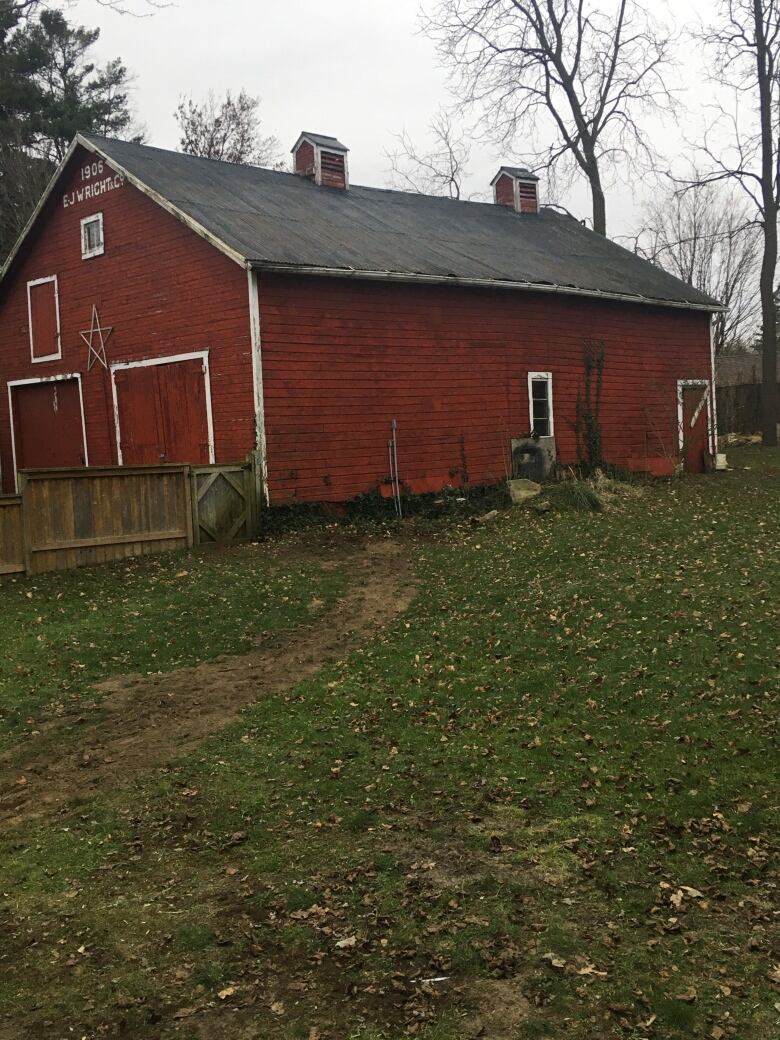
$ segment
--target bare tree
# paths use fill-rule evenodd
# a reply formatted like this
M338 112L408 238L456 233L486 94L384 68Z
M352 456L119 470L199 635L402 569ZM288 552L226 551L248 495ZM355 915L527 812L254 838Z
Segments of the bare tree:
M180 150L189 154L236 163L275 166L281 165L280 143L274 136L263 136L260 131L259 98L251 96L242 88L236 97L228 90L221 100L211 90L203 103L198 104L190 97L181 99L175 115L181 131Z
M647 211L641 230L636 235L635 250L640 255L721 302L728 310L717 315L714 324L715 351L718 355L740 352L752 338L760 312L758 288L761 242L751 209L745 201L723 186L697 183L690 191L674 191L664 200Z
M440 110L428 126L434 142L429 150L419 150L405 130L395 136L397 147L384 153L390 162L391 184L395 187L424 194L449 196L454 199L461 199L470 155L470 147L462 133L454 126L452 118L446 111Z
M135 17L146 17L159 10L174 6L173 0L125 0L96 0L98 5L112 10L117 13L131 15ZM60 0L59 4L54 0L10 0L11 9L22 15L27 16L37 9L45 8L68 7L68 0Z
M776 311L774 289L778 250L778 214L780 210L780 0L719 0L719 23L701 32L716 58L715 79L733 91L736 106L731 112L721 107L718 121L719 143L715 146L707 133L702 147L711 169L699 182L731 181L738 185L749 202L762 233L762 250L760 276L762 367L761 421L763 446L777 446L778 399ZM730 146L722 147L724 124L730 134Z
M639 118L673 103L663 79L670 52L670 38L652 21L641 0L610 0L608 13L597 0L435 0L433 11L423 20L427 33L435 39L453 74L454 87L463 104L483 109L491 131L509 145L521 138L523 159L534 168L555 168L567 163L587 177L592 197L594 230L606 235L605 168L652 154ZM549 147L537 142L550 139Z

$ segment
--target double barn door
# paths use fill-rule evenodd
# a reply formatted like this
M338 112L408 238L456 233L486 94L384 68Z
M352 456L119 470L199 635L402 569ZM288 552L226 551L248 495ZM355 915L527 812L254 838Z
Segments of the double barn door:
M126 465L148 465L166 463L208 464L213 459L209 418L208 377L205 358L198 357L168 362L117 367L114 371L114 379L118 434L119 462Z

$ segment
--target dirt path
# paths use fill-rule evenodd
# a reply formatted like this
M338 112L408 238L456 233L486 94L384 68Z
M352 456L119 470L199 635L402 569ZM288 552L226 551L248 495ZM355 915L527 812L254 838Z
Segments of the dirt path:
M101 705L100 719L66 731L59 744L46 734L46 752L33 748L28 759L20 764L17 756L0 758L0 830L7 830L24 820L48 815L75 799L89 799L100 790L129 781L143 772L193 750L207 737L234 719L243 707L265 695L283 691L357 648L410 604L414 594L413 579L402 546L391 540L375 540L350 550L337 561L350 572L350 589L333 609L308 626L276 634L248 654L160 675L115 677L99 687L108 697Z

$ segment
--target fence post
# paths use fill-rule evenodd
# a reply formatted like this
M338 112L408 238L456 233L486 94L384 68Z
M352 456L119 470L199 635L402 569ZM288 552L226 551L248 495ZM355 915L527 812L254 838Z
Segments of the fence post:
M30 529L29 512L27 504L28 490L28 479L25 473L19 472L17 476L18 492L21 497L22 527L23 560L25 573L28 575L32 574L31 534Z
M196 476L191 467L184 467L183 472L183 477L185 501L185 510L187 530L187 544L189 549L199 543L199 525L197 507L197 491Z
M261 460L259 451L253 451L250 455L248 499L250 507L250 527L249 534L252 538L260 536L261 531L261 519L262 503L264 498L263 473Z

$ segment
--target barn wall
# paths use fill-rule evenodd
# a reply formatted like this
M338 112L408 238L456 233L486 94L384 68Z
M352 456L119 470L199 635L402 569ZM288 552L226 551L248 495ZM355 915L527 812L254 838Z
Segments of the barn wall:
M677 449L676 379L710 377L709 320L707 314L529 293L405 285L263 274L259 282L270 495L273 503L326 500L342 501L374 488L389 475L387 444L392 418L397 419L399 477L416 493L463 483L465 469L471 484L504 480L510 437L526 434L530 427L527 384L528 370L553 372L555 428L560 457L565 463L578 460L574 427L577 395L583 384L583 344L586 337L604 339L606 351L602 416L605 456L612 463L639 469L648 456L670 466Z
M89 328L93 303L97 305L101 324L114 327L106 347L109 363L209 349L216 461L243 459L254 447L254 407L246 272L108 169L91 171L95 157L80 148L75 154L64 184L51 198L45 216L0 292L0 454L3 491L13 490L7 381L77 372L82 374L89 459L92 465L109 465L117 462L109 372L97 365L87 372L87 349L78 332ZM32 364L30 358L26 282L57 273L63 350L61 360ZM80 219L98 212L104 213L105 255L81 260ZM90 163L90 175L84 180L80 171ZM94 199L82 195L88 184Z

